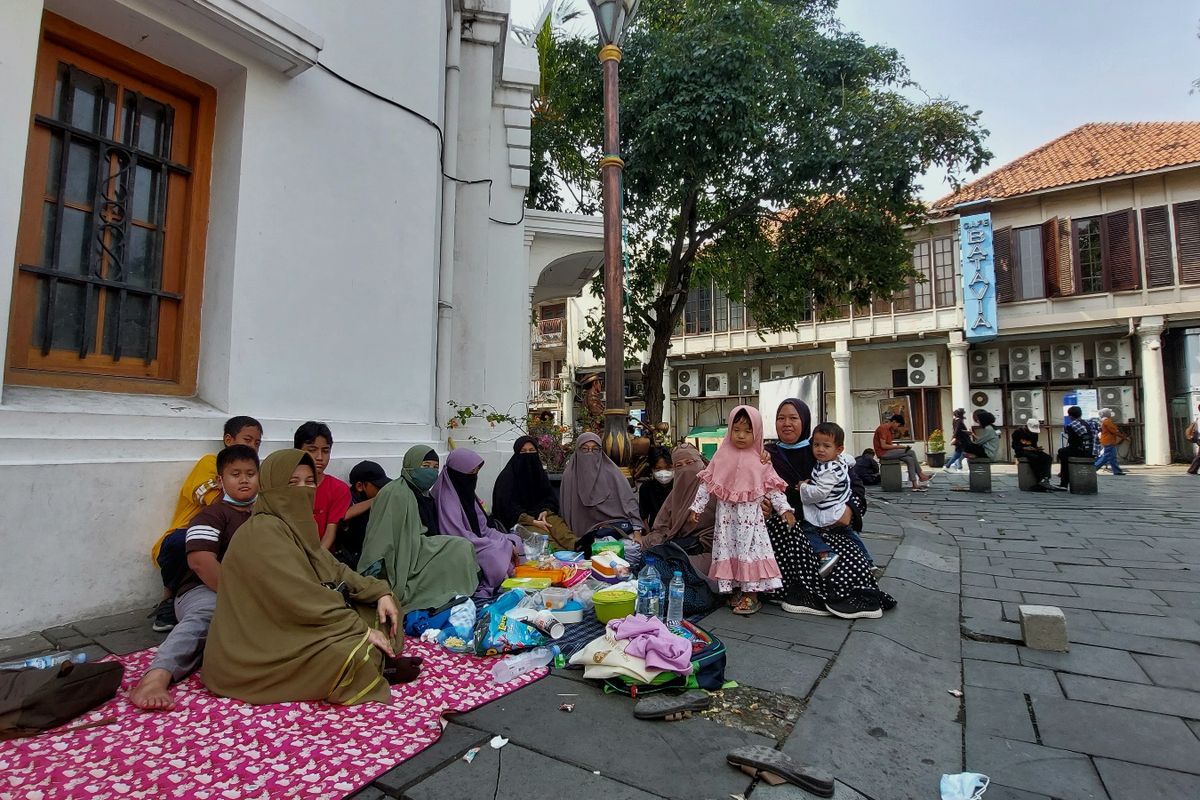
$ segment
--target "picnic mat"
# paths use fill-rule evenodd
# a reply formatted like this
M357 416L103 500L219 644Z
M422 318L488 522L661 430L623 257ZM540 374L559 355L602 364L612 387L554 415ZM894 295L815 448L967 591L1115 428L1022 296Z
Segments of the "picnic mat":
M547 675L547 669L538 669L504 685L495 685L489 670L494 660L452 653L436 645L407 639L404 654L425 659L418 681L392 687L393 705L369 703L347 708L314 702L255 706L209 694L196 674L172 688L177 707L172 712L142 712L124 696L151 662L153 648L118 658L127 667L119 696L71 724L74 726L115 716L115 723L71 732L61 729L33 738L0 742L0 800L57 800L61 798L182 798L202 800L267 800L281 797L342 798L439 740L445 713L470 711Z

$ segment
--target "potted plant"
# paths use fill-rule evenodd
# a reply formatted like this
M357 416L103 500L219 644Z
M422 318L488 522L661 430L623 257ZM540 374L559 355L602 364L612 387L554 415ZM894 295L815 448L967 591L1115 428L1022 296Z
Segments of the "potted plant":
M926 454L926 461L929 466L933 468L940 468L944 465L945 459L945 442L943 432L939 429L935 429L930 435L927 441Z

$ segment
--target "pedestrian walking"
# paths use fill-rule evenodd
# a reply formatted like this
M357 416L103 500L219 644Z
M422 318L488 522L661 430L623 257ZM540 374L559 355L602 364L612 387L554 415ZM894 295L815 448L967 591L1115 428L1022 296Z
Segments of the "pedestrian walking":
M965 409L960 408L953 410L952 435L951 442L955 449L953 455L944 466L944 471L950 471L954 469L962 470L965 453L964 444L970 440L970 431L965 421Z
M1200 474L1200 405L1198 405L1196 417L1185 431L1186 438L1192 444L1197 446L1197 452L1187 471L1188 474L1195 475Z
M1093 466L1099 471L1106 467L1110 469L1113 475L1121 475L1125 474L1120 468L1117 455L1117 446L1128 438L1115 423L1113 410L1109 408L1099 409L1100 423L1100 429L1098 438L1101 451Z

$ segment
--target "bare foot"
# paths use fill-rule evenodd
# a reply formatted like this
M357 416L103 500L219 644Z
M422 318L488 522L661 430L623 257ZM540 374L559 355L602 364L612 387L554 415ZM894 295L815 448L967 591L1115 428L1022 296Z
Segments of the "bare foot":
M138 708L149 711L169 711L174 709L175 705L173 698L168 688L171 680L171 673L163 669L152 669L147 672L129 692L129 699Z

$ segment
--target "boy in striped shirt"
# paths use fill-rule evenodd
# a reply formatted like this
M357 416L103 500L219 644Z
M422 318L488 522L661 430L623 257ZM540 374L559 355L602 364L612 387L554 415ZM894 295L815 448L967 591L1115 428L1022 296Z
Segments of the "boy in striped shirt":
M170 684L181 680L197 668L202 657L209 627L215 607L222 560L235 533L249 517L259 489L259 460L255 450L249 446L235 444L224 449L216 456L216 463L221 497L195 515L186 531L185 546L188 569L180 582L174 601L178 622L158 650L149 668L129 694L132 703L143 710L170 710L175 706L169 690Z
M822 530L850 525L852 512L848 504L851 493L850 469L854 462L844 455L844 430L835 423L826 422L815 426L811 438L811 447L816 460L811 479L802 483L799 488L803 509L804 522L802 528L819 560L819 574L823 577L829 573L840 557L831 549L821 536Z

